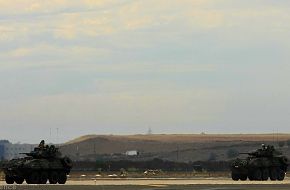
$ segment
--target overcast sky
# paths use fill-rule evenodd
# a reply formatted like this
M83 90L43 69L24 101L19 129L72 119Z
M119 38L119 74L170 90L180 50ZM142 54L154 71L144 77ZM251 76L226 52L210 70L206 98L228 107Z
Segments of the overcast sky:
M1 139L36 143L41 139L54 142L64 142L78 136L88 134L127 134L146 133L149 127L155 133L255 133L290 132L290 0L96 0L25 0L0 0L0 130Z

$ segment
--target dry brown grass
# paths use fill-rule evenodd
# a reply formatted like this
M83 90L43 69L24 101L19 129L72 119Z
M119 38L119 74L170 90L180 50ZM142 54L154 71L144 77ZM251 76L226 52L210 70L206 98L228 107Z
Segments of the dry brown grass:
M208 160L211 153L217 155L217 160L224 160L229 159L226 152L230 149L234 149L239 152L247 152L252 151L260 147L262 143L277 145L277 141L285 141L290 139L290 134L209 134L155 134L153 135L89 135L78 138L66 143L61 147L61 151L65 154L68 155L74 159L95 159L95 154L105 154L109 155L118 154L123 154L129 150L136 150L140 151L143 159L150 159L158 157L158 158L175 161L189 161ZM282 150L288 157L290 154L290 147L286 146ZM78 157L76 153L80 154Z
M152 141L167 142L181 142L186 143L193 142L197 142L220 141L250 141L254 142L267 141L276 141L277 139L280 141L285 141L290 139L290 134L157 134L155 135L88 135L77 138L66 143L66 144L70 144L77 143L88 140L100 137L101 138L105 138L109 140L113 140L117 141L124 140Z

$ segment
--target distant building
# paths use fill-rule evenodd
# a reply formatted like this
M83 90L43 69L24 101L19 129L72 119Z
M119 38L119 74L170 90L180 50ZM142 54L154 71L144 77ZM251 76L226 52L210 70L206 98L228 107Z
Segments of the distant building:
M129 150L131 151L126 151L125 155L128 156L135 156L139 155L139 152L136 150Z
M18 153L30 152L34 146L35 145L27 144L13 144L7 140L0 140L0 160L10 160L14 158L17 158L25 156L20 154Z

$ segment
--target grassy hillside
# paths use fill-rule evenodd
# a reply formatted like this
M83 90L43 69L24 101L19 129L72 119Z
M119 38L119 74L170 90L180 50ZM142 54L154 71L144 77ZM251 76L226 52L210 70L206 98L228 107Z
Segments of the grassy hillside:
M68 142L62 145L61 150L64 154L68 155L76 160L96 160L102 155L106 155L106 158L113 159L127 158L122 154L129 150L137 150L140 152L140 156L136 157L129 157L129 159L140 159L145 160L147 159L158 158L175 161L193 161L213 159L218 160L225 160L229 159L228 152L230 149L241 152L248 152L260 147L261 143L277 145L277 141L286 141L290 139L290 134L208 134L193 134L185 135L173 134L169 135L161 134L156 135L128 135L124 136L106 135L91 135L83 136ZM286 155L290 155L290 150L286 145L281 149Z

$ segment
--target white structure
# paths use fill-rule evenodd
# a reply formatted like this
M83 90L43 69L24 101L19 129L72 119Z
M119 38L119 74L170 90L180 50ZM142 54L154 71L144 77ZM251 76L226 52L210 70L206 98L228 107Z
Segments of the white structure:
M139 155L139 152L136 150L129 150L131 151L126 151L125 155L128 156L135 156Z

